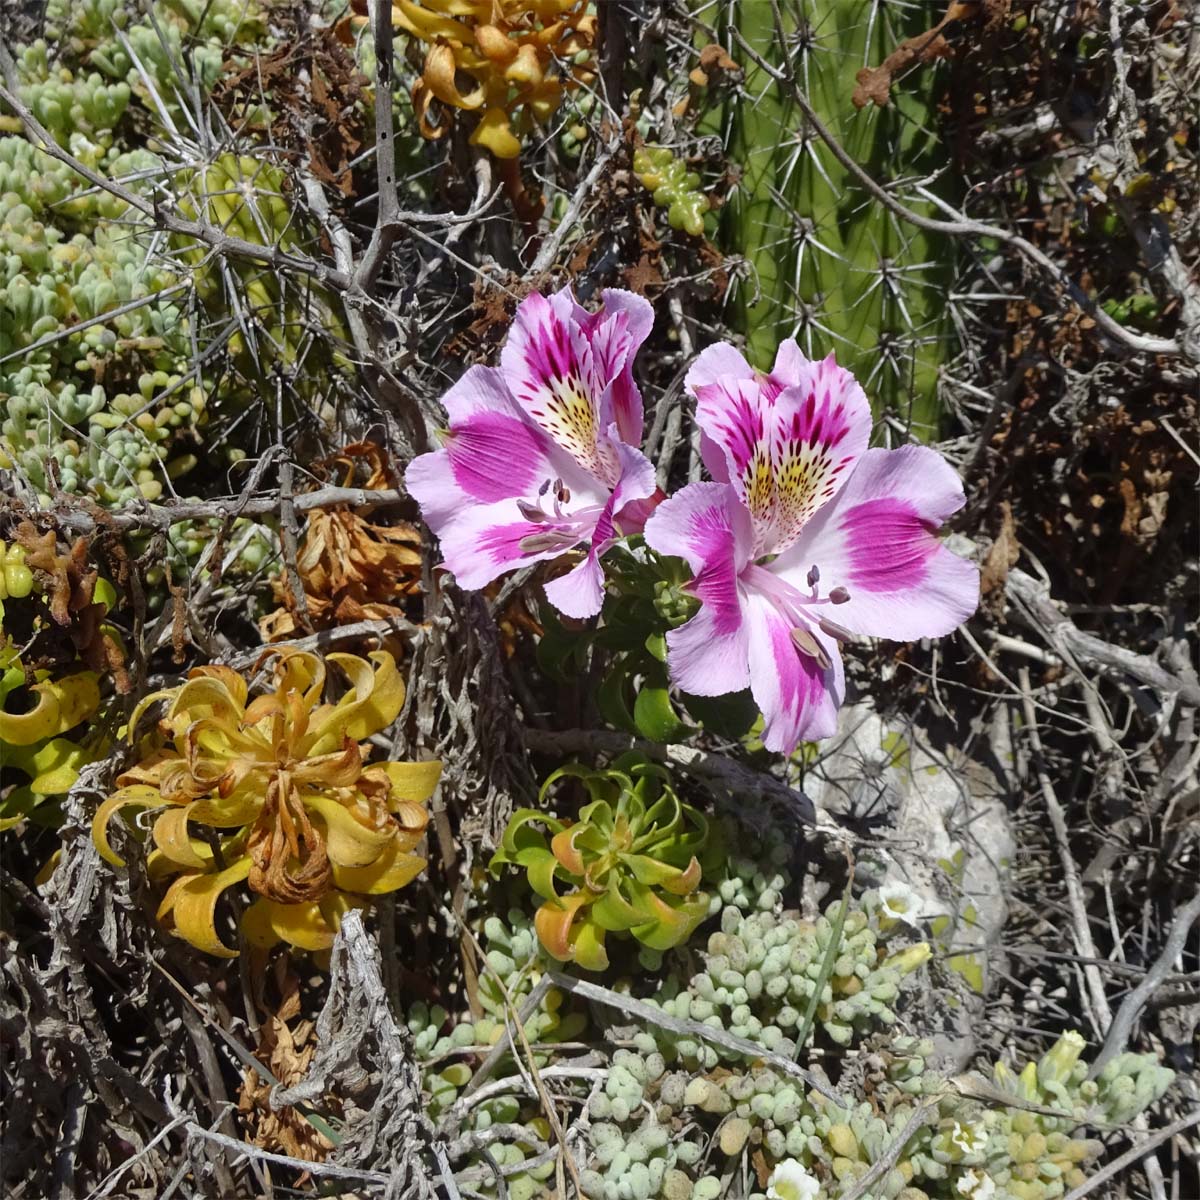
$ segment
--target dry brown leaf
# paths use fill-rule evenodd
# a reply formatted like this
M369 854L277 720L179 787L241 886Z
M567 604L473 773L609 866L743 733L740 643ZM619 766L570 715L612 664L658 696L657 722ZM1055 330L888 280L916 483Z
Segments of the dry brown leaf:
M851 101L860 109L871 103L882 108L889 103L891 85L896 74L917 63L928 63L951 54L951 47L944 32L948 27L979 16L983 8L978 0L950 0L946 13L932 29L904 41L877 67L864 67L856 73L857 84Z
M312 511L295 564L305 591L308 618L316 629L399 615L403 611L397 602L420 591L421 539L418 529L407 521L389 525L376 525L346 505ZM351 484L356 475L366 471L365 489L382 490L394 486L395 478L381 448L371 443L357 443L317 467L317 477L339 477L343 487ZM263 619L260 626L267 641L280 641L296 634L296 604L283 575L273 580L273 590L281 607Z
M252 1132L251 1139L254 1144L270 1151L313 1162L324 1161L334 1145L311 1124L303 1114L289 1105L273 1110L270 1100L272 1082L248 1068L239 1095L238 1108ZM305 1020L289 1025L300 1013L299 978L289 970L281 981L283 997L276 1011L263 1022L255 1055L284 1087L293 1086L304 1078L317 1048L314 1021Z
M111 676L118 693L127 693L131 686L125 663L125 656L118 642L104 626L106 606L93 598L100 573L91 565L87 539L77 538L67 553L60 553L55 531L40 533L31 521L24 521L16 528L14 540L26 550L25 562L37 579L52 622L68 639L73 652L67 651L69 657L78 657L88 669ZM50 643L53 639L41 637L23 657L30 666L62 661L63 653L61 647L56 650Z
M1019 559L1020 549L1010 502L1002 501L1000 505L1002 516L1000 530L989 551L981 570L981 595L985 598L997 592L1002 592L1010 570Z

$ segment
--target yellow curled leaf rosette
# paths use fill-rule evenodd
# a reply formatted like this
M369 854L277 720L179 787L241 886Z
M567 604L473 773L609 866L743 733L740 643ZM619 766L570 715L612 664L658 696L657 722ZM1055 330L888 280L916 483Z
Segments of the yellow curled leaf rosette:
M118 810L154 809L147 866L152 879L171 879L157 914L188 941L211 955L234 956L216 932L216 905L223 891L244 882L255 897L242 917L242 934L253 946L268 947L282 940L307 951L329 948L344 912L406 885L426 866L416 851L429 819L424 805L440 780L438 762L367 762L371 748L363 742L393 724L403 706L406 687L390 652L320 655L283 647L267 651L258 665L270 664L271 689L251 698L246 677L227 666L196 667L182 685L146 696L130 720L131 739L141 715L157 700L168 703L159 725L163 746L117 778L118 789L97 809L92 834L100 855L115 866L124 865L109 841L109 823ZM333 686L329 665L335 666L344 685L335 702L323 699Z

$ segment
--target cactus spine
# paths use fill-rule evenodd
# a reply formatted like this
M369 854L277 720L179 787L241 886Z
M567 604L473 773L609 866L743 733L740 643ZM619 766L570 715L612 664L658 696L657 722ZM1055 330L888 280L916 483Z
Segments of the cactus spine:
M953 347L945 291L953 264L953 244L899 221L860 186L811 129L792 96L730 38L729 49L745 68L743 95L732 97L721 117L727 153L743 170L722 231L725 250L745 256L750 268L734 296L734 322L746 335L751 362L769 368L777 342L793 334L811 356L836 351L838 360L859 375L880 411L893 411L927 437L938 425L937 370ZM730 3L723 8L723 31L736 27L743 40L769 63L792 62L818 115L852 157L879 179L925 179L947 164L935 130L933 73L926 68L894 88L890 107L855 109L851 101L858 68L879 63L902 37L920 31L925 12L887 0L784 0L778 6L784 29L777 31L773 5Z

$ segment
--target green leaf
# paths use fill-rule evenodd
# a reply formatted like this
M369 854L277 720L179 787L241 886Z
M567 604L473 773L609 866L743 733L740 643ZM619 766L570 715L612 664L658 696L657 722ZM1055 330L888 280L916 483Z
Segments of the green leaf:
M637 732L650 740L662 743L677 741L688 735L690 729L677 715L666 688L660 687L643 687L637 694L633 714Z
M600 713L606 722L615 728L636 734L640 731L633 715L629 710L627 696L629 689L628 677L620 664L615 664L602 681L596 693L596 702Z
M607 890L590 908L591 917L603 929L618 932L630 930L646 921L652 915L630 904L620 892L615 880Z
M651 655L661 663L665 664L667 660L667 645L665 635L657 632L648 636L645 640L645 648Z
M554 889L554 873L559 861L543 846L534 846L523 852L520 862L514 865L523 867L529 879L529 886L544 900L558 900L558 894ZM493 857L492 864L496 861Z

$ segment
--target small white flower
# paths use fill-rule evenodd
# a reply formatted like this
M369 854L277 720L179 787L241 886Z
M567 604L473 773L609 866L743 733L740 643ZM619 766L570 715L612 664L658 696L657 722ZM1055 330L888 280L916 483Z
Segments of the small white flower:
M959 1148L965 1153L971 1153L979 1148L983 1137L983 1132L979 1127L972 1125L963 1125L955 1121L950 1134L950 1142Z
M816 1200L820 1192L820 1183L796 1160L791 1159L778 1163L768 1182L767 1193L768 1200Z
M996 1185L989 1175L971 1168L959 1178L956 1184L956 1192L970 1200L990 1200L996 1194Z
M897 882L883 885L879 890L880 910L882 916L895 921L901 921L915 928L919 925L918 916L922 907L921 898L913 889L904 883Z

